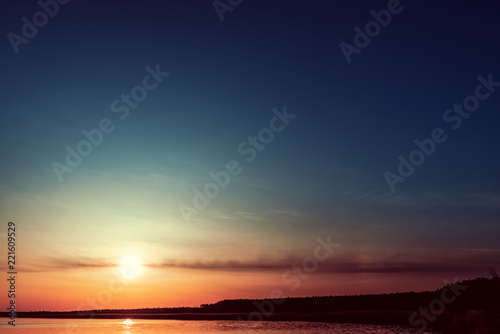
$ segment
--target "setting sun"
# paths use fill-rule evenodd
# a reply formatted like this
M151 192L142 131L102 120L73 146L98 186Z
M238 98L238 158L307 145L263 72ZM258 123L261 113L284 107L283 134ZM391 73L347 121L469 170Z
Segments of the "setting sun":
M131 255L127 255L120 261L121 265L120 267L120 271L123 276L128 279L132 279L136 277L141 274L142 270L142 262L137 256Z

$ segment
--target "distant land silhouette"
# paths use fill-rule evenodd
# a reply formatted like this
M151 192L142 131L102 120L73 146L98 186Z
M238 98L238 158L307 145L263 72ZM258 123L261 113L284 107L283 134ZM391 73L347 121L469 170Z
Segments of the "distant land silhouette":
M115 319L119 318L142 319L216 320L318 321L348 323L392 324L418 328L425 323L425 328L432 328L449 333L500 333L500 279L494 271L491 278L481 277L449 284L433 291L362 295L284 298L280 299L238 299L224 300L211 304L203 304L199 307L144 308L138 309L106 309L64 312L17 312L17 317L30 318L44 318ZM436 313L421 313L437 309ZM440 310L438 305L445 305L444 309ZM8 313L4 312L0 316L7 317Z

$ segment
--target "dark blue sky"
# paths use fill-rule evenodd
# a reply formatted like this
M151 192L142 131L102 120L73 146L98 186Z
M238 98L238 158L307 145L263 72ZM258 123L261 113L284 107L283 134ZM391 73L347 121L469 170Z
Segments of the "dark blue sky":
M40 8L36 1L2 2L1 25L5 40L0 44L3 106L0 133L2 219L24 219L35 231L79 230L82 212L94 212L87 227L98 230L102 223L132 232L123 236L138 244L146 243L159 225L172 227L179 239L189 242L178 205L192 205L193 189L211 181L208 172L223 170L229 160L238 160L244 169L207 207L191 218L197 230L227 231L258 236L273 234L281 236L280 251L272 241L259 245L270 252L287 252L298 241L332 230L351 256L358 251L380 254L391 244L391 261L401 260L400 253L411 254L403 261L429 263L421 250L447 249L436 261L444 263L463 255L466 275L480 274L498 253L500 183L497 175L500 165L500 86L455 130L442 118L445 111L474 93L480 76L500 83L498 5L489 1L401 1L402 10L348 63L338 45L343 42L354 44L355 30L374 19L369 12L386 9L388 1L291 1L284 3L245 0L220 20L211 1L72 1L59 7L59 12L15 53L7 35L12 32L21 36L22 16L31 19ZM383 173L397 173L400 155L407 158L416 147L413 140L429 138L434 128L443 128L448 138L392 193ZM83 138L82 131L97 128L101 119L110 118L116 128L59 183L52 162L64 164L67 144L74 149ZM238 152L238 145L268 125L275 108L281 111L285 105L289 113L298 115L249 164ZM113 101L143 82L147 66L171 73L122 121L109 107ZM140 221L149 234L134 234L134 221ZM460 253L456 249L487 249L482 253ZM365 261L378 261L378 255Z

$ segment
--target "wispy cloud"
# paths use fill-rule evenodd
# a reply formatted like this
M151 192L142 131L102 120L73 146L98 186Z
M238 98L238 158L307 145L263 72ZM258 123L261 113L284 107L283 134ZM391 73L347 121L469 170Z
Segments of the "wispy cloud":
M416 251L412 253L380 253L376 256L372 253L366 254L339 254L327 261L323 262L317 272L327 274L366 273L382 274L387 273L442 273L446 272L463 273L472 273L485 272L489 266L495 266L498 261L498 253L500 249L456 249L436 251L432 260L421 260L431 254L431 250ZM295 255L281 256L259 256L254 259L238 260L227 259L219 260L201 258L190 260L168 259L154 263L147 263L143 265L153 269L170 269L174 268L198 270L235 272L282 272L289 269L295 265L301 265L306 256ZM69 271L69 270L114 268L119 266L119 262L102 259L79 258L74 260L65 258L52 258L42 261L25 263L19 270L25 272ZM451 256L446 254L456 254Z
M451 260L449 261L434 261L424 262L410 261L390 262L392 261L363 262L358 260L350 261L331 261L322 263L318 271L321 273L338 273L342 274L349 273L428 273L454 272L458 273L483 271L490 265L494 265L494 261L486 261L475 262L469 261L463 262ZM289 258L285 261L272 261L267 262L245 261L186 261L170 260L157 264L148 264L147 266L153 268L176 268L200 270L235 271L239 272L268 271L272 272L277 271L283 271L289 269L294 265L301 265L303 258Z
M80 259L76 260L64 259L47 259L49 260L35 262L31 261L27 262L23 261L24 263L18 265L18 272L43 272L67 270L85 269L89 269L112 268L116 267L120 264L104 260L88 259ZM1 270L6 269L6 267L2 267Z
M462 207L466 206L471 207L486 207L497 208L500 201L500 194L492 192L483 192L466 189L456 189L437 188L433 189L424 189L411 191L401 192L397 194L393 194L389 192L375 191L366 192L356 191L352 191L344 193L344 197L365 204L371 203L379 205L410 206L417 207L428 206Z

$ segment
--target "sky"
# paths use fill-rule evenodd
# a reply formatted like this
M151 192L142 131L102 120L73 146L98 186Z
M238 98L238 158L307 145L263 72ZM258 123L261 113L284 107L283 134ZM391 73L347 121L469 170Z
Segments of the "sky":
M500 204L499 159L500 86L498 6L488 1L298 1L285 2L251 1L79 1L27 0L1 3L2 105L0 127L0 244L6 258L8 221L16 223L16 305L20 311L191 306L232 298L268 298L275 290L287 296L333 295L417 291L440 288L445 282L488 275L488 267L500 264ZM129 256L143 263L133 279L121 273L123 259ZM1 308L11 302L2 291ZM2 272L8 272L6 260L0 262ZM2 280L1 291L9 290L6 280Z

